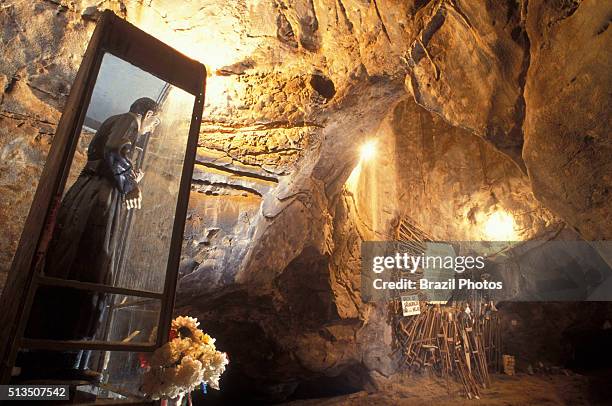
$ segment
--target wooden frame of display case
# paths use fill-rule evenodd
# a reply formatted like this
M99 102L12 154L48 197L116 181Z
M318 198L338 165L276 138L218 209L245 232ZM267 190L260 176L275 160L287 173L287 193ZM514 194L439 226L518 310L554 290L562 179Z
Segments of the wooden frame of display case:
M0 302L0 324L2 331L0 338L0 383L5 384L9 383L17 352L21 348L65 350L64 349L150 352L167 342L173 311L180 255L191 181L204 102L206 71L204 65L189 58L107 10L101 15L82 61L59 123L32 203ZM159 293L43 276L40 272L42 262L54 225L54 214L59 206L86 113L105 52L109 53L195 96L175 213L163 292ZM156 341L154 345L88 341L65 341L22 338L36 289L40 285L62 286L107 293L113 293L160 300L161 306Z

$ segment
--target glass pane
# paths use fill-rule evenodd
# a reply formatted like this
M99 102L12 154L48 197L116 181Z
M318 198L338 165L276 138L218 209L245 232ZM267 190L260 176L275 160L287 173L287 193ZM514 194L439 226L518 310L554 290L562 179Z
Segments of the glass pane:
M195 97L108 53L104 55L80 135L61 204L55 215L56 225L47 251L44 273L52 277L118 286L138 290L163 292L178 193Z
M78 251L77 256L87 256L87 251L104 252L103 269L83 275L79 272L71 272L68 278L109 284L139 290L163 292L164 283L177 199L195 96L171 85L140 69L108 53L103 59L71 168L62 206L63 212L69 212L67 206L79 206L71 210L70 217L88 217L90 213L87 203L96 197L107 198L104 209L105 217L98 220L94 226L89 227L80 219L72 228L78 230L62 234L63 246L69 245L75 248L74 240L81 233L88 233L96 228L97 241ZM93 193L97 185L88 185L89 189L82 191L83 170L88 171L92 155L92 141L102 126L115 117L128 114L133 102L144 97L154 100L157 106L155 114L160 123L149 132L138 131L138 135L132 135L125 156L131 163L134 173L141 171L144 175L138 184L142 197L140 209L128 210L125 203L121 203L118 210L114 210L118 200L124 200L127 195L115 192L116 197L106 197L110 188L118 189L117 179L105 179L102 195ZM75 203L70 191L78 188L82 202ZM72 265L72 261L63 259L62 268ZM99 245L107 245L101 251ZM116 168L115 174L123 169ZM100 243L104 238L109 242Z
M23 349L19 352L16 364L20 371L15 380L26 382L49 379L58 380L86 380L93 375L91 371L98 372L101 388L82 389L102 397L120 398L133 395L137 396L150 351L142 352L120 351L86 350L68 349L57 352L55 340L77 340L99 344L130 344L154 346L157 339L161 300L114 294L102 295L89 291L71 288L45 286L40 288L40 293L32 306L32 314L37 322L28 323L24 336L31 339L54 340L51 344L43 349ZM84 325L81 320L97 320L100 322ZM53 308L47 305L54 302ZM79 309L72 313L71 309Z
M80 289L52 286L40 286L38 290L31 309L31 316L24 334L25 338L56 340L79 340L88 341L141 344L155 344L161 306L161 301L157 299L146 298L114 294L106 294Z
M144 174L141 184L142 196L142 209L131 212L131 224L125 234L125 241L120 272L117 273L116 285L127 288L153 291L162 293L163 289L182 170L195 97L179 88L173 87L167 90L159 112L161 122L149 139L148 144L143 152L144 157L142 165Z
M87 342L97 350L108 343L155 345L161 309L161 296L155 299L139 296L138 292L106 293L78 288L80 282L119 287L138 291L163 293L176 209L195 97L108 53L103 58L77 144L63 196L58 208L52 215L56 223L41 266L44 276L52 278L37 289L24 337L32 339ZM21 351L21 362L31 376L45 374L38 366L53 366L57 375L73 375L86 366L106 374L106 381L115 379L129 386L138 374L130 367L137 364L137 354L88 351L54 351L39 349ZM56 350L54 346L39 341L38 345ZM72 287L60 286L67 279Z
M144 362L149 359L149 354L142 353L109 351L104 353L101 359L103 362L99 370L102 374L103 386L107 391L104 395L111 398L116 398L117 393L127 397L143 396L139 389L143 381L143 375L145 371Z
M99 336L100 340L128 342L132 343L153 344L156 342L157 334L157 322L160 312L160 301L153 299L141 298L119 295L114 295L116 302L109 304L108 310L109 314L107 321L107 327L103 332L104 336Z
M125 342L141 344L153 344L156 342L158 321L160 313L160 301L155 299L143 298L121 295L111 295L114 302L109 302L107 309L107 314L105 327L100 332L96 338L99 340L117 342Z
M139 391L143 378L149 353L143 353L119 351L89 351L81 355L84 370L88 370L86 377L97 377L97 381L88 382L84 379L66 379L59 375L53 377L60 381L68 381L72 384L76 384L76 394L71 394L72 403L86 404L108 400L130 400L137 401L142 400L144 395ZM38 354L28 351L21 351L18 356L18 362ZM61 357L63 352L53 351L47 351L44 357L48 358ZM25 383L34 383L35 379L30 381L26 375L16 380ZM54 372L49 369L50 374Z

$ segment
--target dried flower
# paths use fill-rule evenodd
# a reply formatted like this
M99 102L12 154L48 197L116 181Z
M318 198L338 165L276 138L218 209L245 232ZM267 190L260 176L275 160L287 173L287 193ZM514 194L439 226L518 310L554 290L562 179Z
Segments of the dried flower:
M171 399L187 394L204 383L214 389L219 389L219 380L229 362L227 354L217 351L214 344L216 340L198 328L199 322L194 318L181 316L172 321L171 334L172 339L154 352L151 358L150 367L145 373L141 390L153 399Z

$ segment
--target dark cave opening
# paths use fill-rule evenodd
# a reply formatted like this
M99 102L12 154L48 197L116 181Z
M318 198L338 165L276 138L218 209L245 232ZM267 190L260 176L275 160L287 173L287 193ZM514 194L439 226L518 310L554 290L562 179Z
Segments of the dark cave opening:
M589 401L595 404L608 404L612 398L612 386L609 385L612 378L612 329L609 321L599 328L571 328L564 332L563 337L569 356L566 367L574 373L578 374L585 377L588 383L588 393Z
M131 354L128 363L110 353L108 362L90 362L86 368L142 397L177 395L165 387L187 352L154 365L140 352L163 348L188 332L171 324L170 318L197 318L205 352L193 352L212 373L196 385L178 384L192 392L194 404L219 405L473 404L476 396L486 405L551 404L612 404L612 294L610 190L609 72L612 2L544 1L499 2L319 0L301 1L179 2L101 2L96 6L67 2L6 2L1 20L6 48L0 66L0 218L6 220L0 242L0 289L7 293L2 299L0 353L9 361L13 345L50 345L9 337L27 316L16 316L38 279L31 264L51 264L43 249L59 199L85 172L114 192L119 189L107 169L89 163L90 142L107 119L128 113L137 90L154 99L161 122L131 139L134 168L142 167L142 206L126 221L117 253L122 272L104 274L120 282L94 287L114 297L105 310L117 312L96 335ZM450 243L457 256L466 256L460 242L469 242L588 241L594 251L579 258L602 256L596 267L559 255L537 261L545 272L497 263L468 276L476 283L503 278L505 293L525 288L544 294L515 300L486 295L474 306L468 293L456 291L454 304L408 294L388 302L373 302L365 293L370 270L362 246L380 241L397 242L425 257L428 243ZM102 56L87 58L87 44L98 45L93 27L112 10L120 23L126 22L161 43L145 52L128 36L116 39L120 49L139 54L132 60L103 46L99 49L121 60L105 65ZM191 76L159 54L163 44L197 71ZM25 379L29 371L5 361L0 377ZM160 301L159 310L126 298L142 289L145 298ZM464 357L467 365L480 365L479 375L456 368ZM97 233L66 233L80 244ZM91 289L91 279L68 280L67 284ZM158 380L148 390L140 379L145 374ZM454 282L469 277L455 266ZM572 298L556 299L552 293L564 291ZM192 93L178 85L192 82ZM36 354L30 364L42 363ZM31 206L40 216L27 214Z
M313 74L310 79L310 84L315 91L316 91L323 97L327 100L329 100L333 98L336 92L335 86L332 80L325 76L320 74Z
M567 345L569 358L566 364L568 368L577 371L594 371L606 369L610 370L612 363L612 328L609 322L600 328L581 328L569 329L564 332L563 337Z
M348 395L361 391L368 387L369 381L369 374L367 368L361 364L357 364L343 368L339 374L334 376L323 376L313 379L301 381L297 386L294 392L287 400L300 400L322 398L329 398L337 396Z

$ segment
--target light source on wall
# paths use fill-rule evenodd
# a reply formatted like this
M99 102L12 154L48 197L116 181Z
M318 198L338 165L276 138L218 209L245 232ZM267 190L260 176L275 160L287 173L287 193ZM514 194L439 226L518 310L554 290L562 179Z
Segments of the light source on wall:
M367 161L373 159L376 154L376 141L372 140L369 140L361 146L360 151L360 160L363 161Z
M189 57L205 64L208 74L205 99L206 107L204 111L205 115L211 114L214 107L225 109L232 105L232 101L237 105L242 104L237 98L245 91L238 82L237 75L225 76L216 76L215 72L219 69L250 57L261 44L257 40L245 40L241 31L235 26L238 20L230 12L232 6L220 6L214 2L209 2L198 9L188 4L191 2L166 2L155 7L149 5L145 7L141 2L125 2L130 22L149 34L157 38Z
M518 240L517 227L513 216L504 210L498 210L491 214L485 222L484 228L484 232L488 240L495 241L514 241Z
M356 192L358 187L360 176L364 168L364 163L373 159L376 155L377 149L376 141L370 139L360 146L359 151L359 161L356 167L354 168L346 182L346 185L349 190L354 193Z
M228 76L219 76L213 74L207 78L205 102L206 102L206 107L216 107L227 108L232 97L237 98L237 87L238 85L234 77Z

